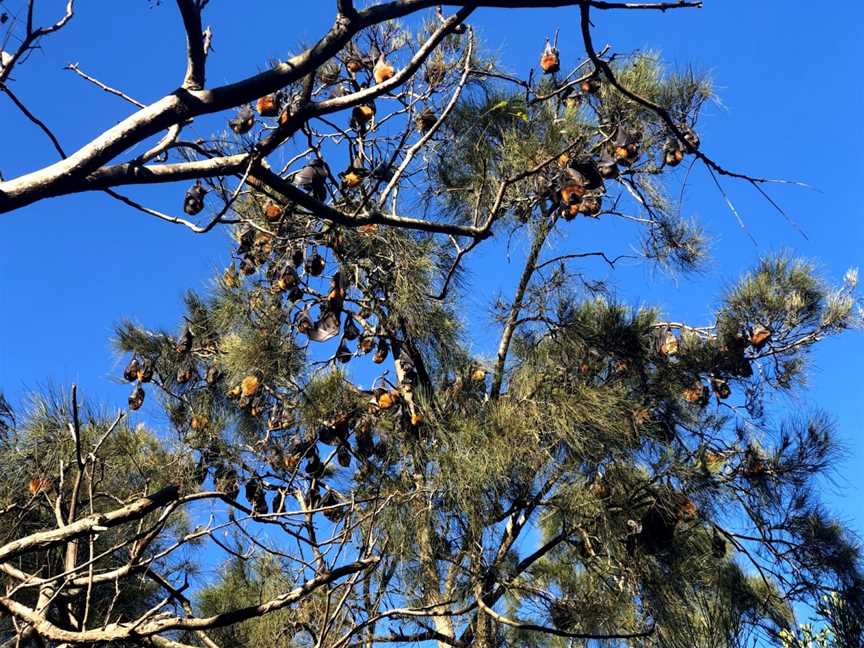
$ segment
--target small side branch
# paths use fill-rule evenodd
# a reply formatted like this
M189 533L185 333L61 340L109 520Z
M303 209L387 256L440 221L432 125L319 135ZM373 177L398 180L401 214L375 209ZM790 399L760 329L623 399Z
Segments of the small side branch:
M187 68L183 82L181 87L191 90L200 90L204 88L205 82L206 56L205 38L202 29L200 4L195 0L177 0L177 4L181 14L187 38Z
M436 121L406 153L405 157L386 187L381 193L379 200L379 206L383 206L390 193L397 184L418 151L431 139L448 117L456 105L467 82L471 69L471 65L474 43L473 32L465 53L465 61L463 73L448 103Z
M105 84L81 70L78 63L70 63L65 66L64 69L72 71L91 83L108 93L119 97L139 108L144 108L145 104L129 96L121 91L109 86Z
M62 146L57 138L46 124L34 115L17 97L7 85L3 84L0 88L12 101L20 111L48 137L55 149L62 158L66 158L66 154Z
M651 636L654 632L653 626L641 631L630 633L573 633L550 627L517 621L496 612L484 603L482 596L478 593L476 599L479 609L499 623L522 630L541 633L567 638L591 640L635 639Z

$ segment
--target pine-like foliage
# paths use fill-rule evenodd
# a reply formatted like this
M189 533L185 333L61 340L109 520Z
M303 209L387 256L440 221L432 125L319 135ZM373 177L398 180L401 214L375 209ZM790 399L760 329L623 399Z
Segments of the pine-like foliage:
M520 83L476 53L471 31L446 38L386 119L383 100L367 113L353 111L329 133L308 130L309 152L294 158L289 178L319 205L256 183L231 206L236 217L231 261L206 295L190 293L177 331L153 331L127 321L116 330L133 408L158 397L171 426L158 440L141 428L117 430L100 449L89 480L106 494L105 506L178 482L194 522L208 548L192 547L183 563L172 554L147 565L175 585L158 609L181 610L174 637L191 645L366 646L436 642L441 646L744 646L753 641L796 642L799 604L818 606L841 646L860 645L863 579L857 542L819 503L816 485L838 456L830 417L816 409L787 416L777 397L802 388L811 346L856 324L854 274L832 288L809 263L787 256L769 256L720 296L711 322L669 322L659 309L629 306L573 268L584 248L548 254L569 229L589 237L596 220L619 218L637 222L643 258L680 271L697 270L708 251L705 237L666 194L679 180L672 169L698 152L699 111L713 93L709 79L667 71L654 53L613 59L609 68L619 84L668 112L678 133L655 111L629 99L589 62L564 75ZM50 525L50 506L31 506L46 489L21 499L29 475L50 473L75 452L59 435L69 407L40 405L4 447L2 498L23 511L12 535ZM417 52L410 33L393 24L371 29L319 72L313 94L340 96L346 86L373 87L384 63ZM529 250L512 292L494 305L495 326L483 326L475 310L492 299L458 264L473 247L506 232ZM154 595L148 585L114 600L100 591L95 613L122 620L119 605L145 609ZM157 552L187 527L173 512L148 551ZM435 232L442 223L476 228L476 238ZM214 568L183 595L194 565ZM90 448L103 424L93 421L83 443ZM434 137L411 148L446 113ZM98 536L107 547L125 528ZM405 209L427 214L419 227ZM495 348L486 359L471 350ZM330 170L346 157L344 173Z

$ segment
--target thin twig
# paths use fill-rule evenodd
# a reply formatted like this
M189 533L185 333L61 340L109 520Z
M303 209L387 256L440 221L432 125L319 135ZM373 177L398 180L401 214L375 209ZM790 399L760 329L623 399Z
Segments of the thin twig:
M44 122L43 122L30 111L26 107L18 98L6 84L0 84L0 88L13 102L24 115L32 122L43 131L50 140L56 151L60 154L61 158L66 158L66 154L62 146L57 138Z
M119 97L139 108L146 108L145 104L116 89L105 84L81 70L77 62L68 64L63 68L72 71L103 90L108 93Z

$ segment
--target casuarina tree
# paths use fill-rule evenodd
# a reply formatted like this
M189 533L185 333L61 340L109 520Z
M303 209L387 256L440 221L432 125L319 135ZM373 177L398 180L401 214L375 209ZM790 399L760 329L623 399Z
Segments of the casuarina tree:
M595 257L614 269L623 259L591 245L592 227L609 218L632 224L634 253L682 276L701 268L707 248L699 223L684 217L677 195L689 169L700 165L717 181L746 183L761 191L770 210L769 180L719 162L700 142L700 111L715 95L709 77L665 66L659 56L595 46L592 21L612 21L617 12L696 11L699 2L616 2L596 0L395 1L335 4L333 27L313 45L257 74L215 87L205 82L212 31L202 27L208 0L176 0L188 42L188 68L179 88L146 106L73 65L70 71L135 105L129 116L73 153L13 92L31 52L74 18L74 0L55 24L37 27L31 1L6 21L0 88L49 137L61 160L0 184L0 212L80 192L104 192L130 208L201 233L231 229L231 261L206 293L189 292L177 330L154 330L143 312L116 327L132 412L156 400L168 416L145 426L85 402L75 390L46 392L20 413L0 398L0 640L3 646L384 646L613 646L862 645L864 578L856 540L822 507L815 484L837 457L831 418L820 410L787 412L773 396L800 389L814 344L857 325L856 272L831 285L806 259L769 255L716 298L712 317L695 323L617 301L609 286L589 276L579 261ZM561 7L561 26L539 45L534 70L524 79L501 66L471 29L472 12L479 8ZM528 250L506 298L493 295L464 272L464 264L481 245L502 251L511 242ZM182 185L174 210L157 209L135 196L136 184ZM204 140L183 138L192 119L219 113L225 127ZM822 615L825 627L800 630L795 615L808 606ZM581 41L584 58L564 61L557 44L564 37ZM495 325L480 327L470 310L491 301ZM488 357L471 351L492 344Z

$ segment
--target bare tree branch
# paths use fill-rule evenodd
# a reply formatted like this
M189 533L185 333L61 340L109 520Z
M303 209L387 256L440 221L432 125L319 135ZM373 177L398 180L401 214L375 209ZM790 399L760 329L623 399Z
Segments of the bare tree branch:
M117 96L134 105L140 108L145 108L145 104L129 96L121 91L107 85L81 70L78 63L71 63L66 65L64 69L72 71L91 83L108 93Z
M151 513L178 499L180 494L177 486L169 486L149 496L141 498L125 506L107 513L94 514L57 529L35 533L0 546L0 562L11 560L30 551L48 549L70 540L98 532L102 528L108 528L138 520Z
M179 0L192 56L187 76L190 84L142 109L101 134L62 161L4 182L0 182L0 213L16 209L46 197L75 192L82 181L111 159L158 133L195 117L216 112L247 103L302 79L345 46L356 33L365 28L441 4L432 0L403 0L376 5L350 15L340 15L331 30L309 49L264 72L237 82L207 90L193 89L201 81L203 49L200 34L200 13L189 0ZM420 66L423 56L403 73L377 87L342 98L324 101L312 111L302 111L260 145L266 153L298 129L307 118L339 110L387 91L400 83ZM442 4L461 7L457 22L478 7L561 7L582 4L577 0L545 0L541 2L514 0L498 2L448 2ZM591 2L590 6L600 9L655 9L662 10L701 5L697 3L611 3ZM66 16L51 27L33 33L38 37L59 29L71 18L72 4L70 0ZM0 73L0 83L5 79L20 54L16 53ZM31 37L26 43L28 48L34 42Z
M378 562L378 558L365 558L341 566L308 580L300 586L258 605L235 609L225 613L202 618L189 617L183 618L172 616L143 621L135 626L124 624L106 624L101 630L68 631L57 626L33 609L5 596L0 596L0 608L33 626L40 635L55 641L62 641L74 643L89 643L153 637L165 632L180 630L202 630L236 624L292 605L318 589L347 575L373 567Z
M190 90L200 90L204 88L206 72L206 52L201 19L201 11L198 4L195 0L177 0L177 4L181 14L187 39L187 69L181 87Z
M17 97L7 85L1 84L0 88L13 102L19 110L47 136L56 150L62 158L66 158L66 154L57 138L45 123L35 116Z

